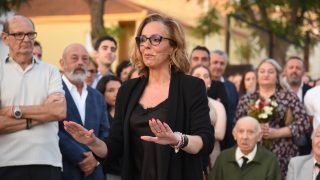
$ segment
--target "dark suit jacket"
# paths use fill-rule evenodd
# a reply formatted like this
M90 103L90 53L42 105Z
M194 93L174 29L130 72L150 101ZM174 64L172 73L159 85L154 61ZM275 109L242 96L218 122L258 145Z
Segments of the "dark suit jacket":
M87 129L93 129L96 136L103 140L107 138L109 130L109 123L106 110L106 105L104 101L104 97L97 91L89 86L87 87L88 93L86 100L86 105L85 124L82 123L79 112L71 95L65 83L63 81L63 87L65 94L67 105L67 115L66 120L76 122L82 125ZM89 180L106 180L103 172L102 165L97 166L94 172L89 176L85 178L83 174L78 165L78 163L84 159L83 153L89 151L89 148L85 145L79 143L73 139L71 135L64 130L63 122L59 122L59 138L60 136L59 144L62 155L63 163L63 168L62 179L69 180L80 180L84 179Z
M299 149L299 155L306 155L310 154L312 147L311 136L311 132L307 132L309 133L305 133L304 136L301 137L298 143ZM312 88L312 87L306 84L303 84L302 89L302 104L304 101L304 97L307 91Z
M218 100L223 104L225 109L227 110L228 108L228 101L227 92L223 82L214 80L211 83L211 85L207 92L208 96L216 100Z
M302 89L302 103L304 103L304 97L307 91L312 88L312 87L306 84L303 84Z
M221 146L221 150L234 146L235 142L233 138L232 133L234 117L236 109L238 102L238 94L235 85L231 82L226 79L225 80L224 82L216 81L212 81L211 87L208 91L208 96L214 99L220 99L226 110L227 116L226 133L224 139L220 142Z
M208 102L204 83L200 79L179 73L173 72L171 76L168 101L169 108L168 117L169 125L173 131L177 131L191 135L199 135L203 141L203 149L197 154L193 155L186 153L182 150L177 153L174 153L174 149L168 145L161 146L161 150L165 172L158 172L164 174L165 180L199 180L203 178L202 163L201 156L206 154L207 156L212 151L214 142L214 131L210 123ZM110 134L106 142L107 143L108 151L107 160L111 160L123 155L123 159L122 180L130 180L133 167L130 161L135 152L130 152L130 128L129 124L131 113L137 104L149 79L140 76L140 78L129 80L124 83L119 90L117 99L114 123L113 124L110 130Z

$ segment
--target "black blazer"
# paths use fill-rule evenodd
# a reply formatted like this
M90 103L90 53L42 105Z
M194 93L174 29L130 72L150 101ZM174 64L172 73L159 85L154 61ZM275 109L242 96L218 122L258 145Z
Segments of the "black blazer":
M303 84L302 89L302 103L304 103L304 97L307 91L312 88L312 87L306 84Z
M168 116L169 120L169 125L173 131L177 131L191 135L199 135L203 141L203 148L198 154L194 155L186 153L182 150L177 153L174 152L173 148L168 145L161 146L161 152L163 155L165 172L160 172L164 174L164 180L198 180L203 179L203 173L201 156L208 155L212 151L214 142L214 131L210 123L208 102L204 83L200 79L180 73L174 72L171 76L168 101L169 105L169 112ZM115 117L114 122L111 127L109 137L106 141L108 149L107 161L111 161L123 155L123 159L122 180L131 180L132 169L130 161L131 157L134 153L130 151L130 130L129 123L131 114L134 108L138 103L141 96L148 81L148 78L141 77L135 79L129 80L124 83L119 90L116 103Z

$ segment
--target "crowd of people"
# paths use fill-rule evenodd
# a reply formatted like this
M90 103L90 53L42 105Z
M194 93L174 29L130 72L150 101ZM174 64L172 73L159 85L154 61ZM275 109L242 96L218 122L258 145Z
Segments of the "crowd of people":
M142 21L136 32L135 42L130 59L122 61L117 67L115 73L111 67L115 60L118 46L117 41L112 36L103 36L94 43L94 54L92 58L83 45L75 43L68 45L61 54L60 71L42 60L42 48L39 42L35 41L37 34L33 22L27 17L16 15L8 18L4 24L2 39L9 48L8 57L0 62L0 151L3 155L0 159L0 178L6 180L36 180L40 179L57 180L121 180L236 180L240 179L251 180L259 179L278 180L320 179L320 109L318 103L320 86L312 87L304 81L305 71L303 60L297 56L289 57L282 69L276 60L269 58L263 59L256 68L246 72L237 79L238 83L232 82L224 76L228 63L228 56L224 51L218 50L209 51L206 46L195 46L188 56L183 28L174 19L158 14L150 14Z

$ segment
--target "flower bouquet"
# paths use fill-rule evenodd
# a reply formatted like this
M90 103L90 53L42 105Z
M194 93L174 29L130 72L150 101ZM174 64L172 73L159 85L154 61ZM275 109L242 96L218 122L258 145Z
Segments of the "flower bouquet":
M249 104L248 113L249 116L256 118L259 122L260 123L264 124L269 122L273 117L276 111L277 113L278 109L278 105L275 99L273 98L264 98L260 96L255 102L253 101ZM272 140L268 139L270 140L263 140L263 144L266 148L270 149L272 144Z

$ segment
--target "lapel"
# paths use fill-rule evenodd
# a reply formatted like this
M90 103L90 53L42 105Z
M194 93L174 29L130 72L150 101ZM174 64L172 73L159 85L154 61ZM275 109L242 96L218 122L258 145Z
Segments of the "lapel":
M92 91L88 86L87 88L88 94L86 99L85 112L85 122L84 127L86 127L88 129L95 129L95 122L97 122L98 121L97 116L98 114L96 106L97 104L94 100L94 95ZM99 134L96 130L95 133L97 135Z
M126 106L123 110L124 116L123 128L124 138L124 158L126 161L126 163L124 163L123 168L127 171L122 175L124 175L123 179L131 179L132 177L132 172L131 161L132 157L130 157L132 152L131 153L130 144L130 118L133 110L141 96L146 85L148 80L149 79L141 77L135 80L130 80L128 81L133 81L134 84L131 85L124 91L128 94L124 94L123 101L123 106Z
M171 75L170 85L169 89L168 102L169 109L168 120L168 124L170 128L171 128L173 132L176 131L177 127L176 126L177 112L178 104L178 97L182 95L183 94L179 94L182 93L179 88L180 83L179 80L180 80L179 77L178 73L176 73L172 72ZM174 71L173 69L172 71Z
M69 122L70 120L78 123L82 125L83 125L83 124L81 120L80 114L74 101L66 85L62 79L63 88L65 92L65 96L67 103L67 118L73 118L71 119L67 119Z
M312 88L308 85L307 84L303 84L302 89L302 102L304 102L304 97L306 93L309 89L310 89Z
M132 88L131 94L127 96L129 96L129 100L127 102L127 109L126 109L124 125L125 130L129 130L129 123L131 116L132 112L136 106L141 96L148 81L148 78L141 78L141 82L138 82L138 84ZM130 133L129 131L128 133Z

